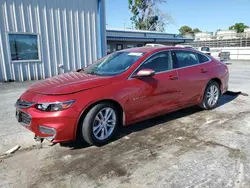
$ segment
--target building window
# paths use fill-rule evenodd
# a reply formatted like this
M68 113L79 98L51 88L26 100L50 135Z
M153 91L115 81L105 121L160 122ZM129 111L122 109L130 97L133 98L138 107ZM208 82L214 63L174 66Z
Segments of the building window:
M123 49L123 45L121 44L116 44L116 50L118 51Z
M11 60L14 61L39 61L40 59L39 54L38 39L38 35L34 34L9 34L10 51L11 55Z
M135 48L137 46L135 45L127 45L127 48Z
M111 45L109 44L107 44L107 54L110 54L111 52Z

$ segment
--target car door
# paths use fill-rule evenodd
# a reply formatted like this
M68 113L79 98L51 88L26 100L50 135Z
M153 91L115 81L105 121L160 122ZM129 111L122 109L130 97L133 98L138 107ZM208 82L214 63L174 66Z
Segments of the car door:
M172 56L174 63L174 68L179 71L178 72L179 79L180 85L179 83L181 93L180 94L180 105L182 106L196 104L199 98L204 87L207 83L208 75L207 76L207 71L208 71L204 65L205 64L200 63L200 58L199 53L187 50L175 50L173 51L172 52Z
M155 71L155 75L150 77L134 78L130 78L128 81L128 88L130 88L131 92L127 106L128 115L127 118L131 121L144 119L167 111L175 109L178 105L179 94L178 81L178 72L172 69L172 62L171 55L169 51L163 51L165 52L160 52L153 55L147 60L140 65L132 75L134 75L139 71L143 69L151 69Z

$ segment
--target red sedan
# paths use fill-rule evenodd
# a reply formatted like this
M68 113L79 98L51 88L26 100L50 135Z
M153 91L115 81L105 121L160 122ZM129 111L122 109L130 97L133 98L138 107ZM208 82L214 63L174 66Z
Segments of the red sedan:
M211 109L215 108L221 95L227 91L229 74L227 66L223 63L203 53L189 49L174 47L145 47L124 50L110 54L87 67L73 72L67 73L41 81L30 86L26 92L20 98L16 103L16 116L18 121L28 129L35 133L38 138L46 138L55 143L73 140L78 136L93 145L102 145L107 143L115 134L120 126L126 126L130 124L184 108L195 105L199 105L204 109Z

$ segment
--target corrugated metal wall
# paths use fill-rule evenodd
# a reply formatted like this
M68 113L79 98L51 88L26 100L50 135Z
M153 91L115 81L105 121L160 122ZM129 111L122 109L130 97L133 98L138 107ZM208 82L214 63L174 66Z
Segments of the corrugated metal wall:
M83 67L97 59L100 56L101 40L107 41L104 37L100 37L100 23L98 19L98 0L1 0L0 3L0 81L12 79L18 81L43 79L49 77L57 75L65 71L79 69L77 68ZM10 51L8 37L8 32L21 32L38 33L40 43L41 61L39 62L11 62ZM64 70L58 67L63 63ZM102 17L105 18L105 12L104 9ZM105 23L101 25L105 28ZM107 42L103 42L104 46Z

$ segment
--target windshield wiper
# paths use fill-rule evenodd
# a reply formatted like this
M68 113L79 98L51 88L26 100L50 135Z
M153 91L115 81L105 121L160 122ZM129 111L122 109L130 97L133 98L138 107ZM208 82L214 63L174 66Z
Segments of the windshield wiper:
M83 72L84 72L84 69L80 68L82 69L79 69L75 72L80 72L78 73Z
M101 74L99 74L93 71L89 72L85 72L83 73L94 75L101 76Z

